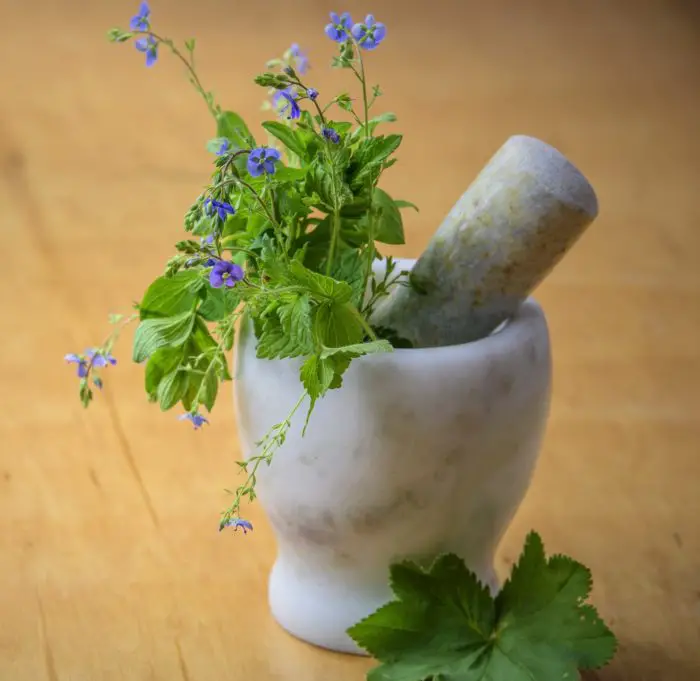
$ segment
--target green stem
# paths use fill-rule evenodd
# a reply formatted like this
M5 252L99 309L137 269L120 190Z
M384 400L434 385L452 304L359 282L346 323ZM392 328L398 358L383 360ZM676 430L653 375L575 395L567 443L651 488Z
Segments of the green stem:
M331 274L337 248L337 244L339 236L341 223L340 215L338 211L333 213L333 221L329 251L326 268L326 276L330 276Z
M367 335L372 341L377 341L378 339L371 327L362 314L355 306L350 303L345 305L351 310L353 314L359 322Z
M212 116L217 120L218 114L217 108L212 102L212 98L204 89L200 81L194 68L194 55L191 53L192 63L177 49L172 40L163 38L151 31L136 31L133 35L145 35L153 37L155 40L168 46L173 54L182 62L191 76L193 85L203 98Z

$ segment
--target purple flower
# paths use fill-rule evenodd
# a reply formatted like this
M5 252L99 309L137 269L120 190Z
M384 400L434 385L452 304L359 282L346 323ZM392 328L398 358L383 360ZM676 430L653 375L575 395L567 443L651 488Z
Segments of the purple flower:
M132 17L130 21L130 28L134 31L146 31L149 27L150 6L145 1L140 4L138 14Z
M235 533L239 528L243 529L244 534L247 534L248 531L253 531L253 527L251 522L240 518L232 518L221 524L220 531L227 527L233 527Z
M203 238L202 236L200 239L200 244L212 244L214 240L214 236L215 235L211 234Z
M205 267L211 267L215 265L219 261L214 258L209 258L204 264Z
M146 54L146 66L150 67L156 63L157 59L157 40L151 36L146 37L148 38L142 38L135 41L135 46L137 50Z
M88 372L88 368L86 360L82 357L74 353L70 353L65 355L64 359L68 362L77 364L77 374L80 378L84 378Z
M217 156L221 156L227 153L230 149L230 141L227 139L223 139L219 147L215 153Z
M251 151L248 157L247 168L252 177L257 177L265 173L270 174L274 174L276 170L275 164L281 157L280 152L275 149L264 147L260 147Z
M187 413L178 417L178 420L188 420L192 422L195 430L200 428L204 424L209 422L205 417L199 414L195 413Z
M306 91L307 96L313 101L315 101L320 93L314 88L308 88Z
M296 100L297 96L295 90L291 88L288 88L283 90L278 90L273 97L273 103L279 114L283 114L289 110L287 117L289 119L296 119L300 118L301 112L300 108ZM281 107L278 106L281 99L287 100Z
M118 361L110 354L97 351L94 349L87 349L83 355L72 353L66 354L64 358L67 362L77 364L77 375L81 378L85 378L92 367L101 368L110 365L115 365ZM95 383L100 387L102 386Z
M382 42L386 35L386 28L384 24L375 21L374 16L368 13L363 24L359 23L354 25L351 32L360 47L369 50L373 50Z
M309 66L309 61L306 53L302 51L298 44L295 43L291 45L289 52L297 72L301 75L305 74L308 70Z
M324 127L321 132L323 137L328 140L334 144L338 144L340 141L340 136L337 131L332 128Z
M234 215L236 211L231 204L213 199L205 199L204 205L204 209L207 214L212 216L216 213L221 220L225 221L228 215Z
M331 23L326 26L324 30L327 36L333 41L341 43L347 41L350 36L349 32L352 24L350 13L346 12L339 16L336 12L330 12Z
M223 286L232 287L244 278L244 271L240 266L232 262L220 260L214 266L210 274L209 283L214 288L220 288Z
M91 366L101 368L107 366L108 364L114 365L118 362L110 353L103 353L92 349L85 352L86 356L90 361Z

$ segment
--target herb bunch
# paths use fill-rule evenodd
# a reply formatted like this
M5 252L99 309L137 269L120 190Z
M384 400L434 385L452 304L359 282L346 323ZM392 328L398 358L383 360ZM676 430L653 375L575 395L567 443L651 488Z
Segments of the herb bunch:
M185 238L179 240L161 275L148 287L131 318L114 317L116 327L105 343L82 354L66 354L66 360L77 364L81 401L86 408L94 398L92 387L102 388L101 368L117 363L111 352L116 336L126 322L138 320L133 342L133 361L145 365L145 388L148 399L167 411L181 404L184 411L179 417L197 428L207 424L222 382L231 380L228 356L234 345L236 323L243 313L251 319L257 342L257 356L264 359L305 358L300 372L300 398L285 421L274 426L259 444L259 453L238 464L245 474L218 526L249 531L253 526L239 515L242 501L255 499L256 472L262 463L269 465L300 406L307 404L307 422L318 399L342 385L342 377L353 359L367 354L392 351L393 343L369 322L375 305L401 277L393 260L380 254L376 245L404 243L401 209L413 204L395 200L378 186L382 173L396 162L394 154L403 140L400 134L376 134L380 125L397 120L392 113L372 114L382 90L368 84L363 55L381 45L387 29L369 14L363 22L353 24L349 14L332 14L324 33L339 46L331 65L354 76L362 96L356 100L347 91L327 99L308 81L309 59L298 45L292 45L281 58L270 61L254 82L266 89L275 118L262 124L268 140L261 144L238 114L221 108L211 91L205 90L195 67L195 39L185 40L183 49L152 29L150 5L143 1L128 30L110 29L108 38L117 44L131 41L151 68L165 47L184 65L191 84L203 99L216 124L216 135L206 146L214 157L211 179L184 214ZM379 281L373 277L373 262L386 259L385 275Z

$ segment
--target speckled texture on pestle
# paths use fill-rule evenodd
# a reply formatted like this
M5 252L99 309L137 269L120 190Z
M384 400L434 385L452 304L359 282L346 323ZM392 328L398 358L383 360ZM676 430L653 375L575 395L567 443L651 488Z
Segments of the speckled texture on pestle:
M378 306L372 320L374 325L391 329L417 347L431 347L463 343L487 336L514 313L522 302L562 258L598 214L598 203L594 190L583 175L556 149L535 138L519 135L507 140L451 210L416 263L411 276L412 286L397 286Z

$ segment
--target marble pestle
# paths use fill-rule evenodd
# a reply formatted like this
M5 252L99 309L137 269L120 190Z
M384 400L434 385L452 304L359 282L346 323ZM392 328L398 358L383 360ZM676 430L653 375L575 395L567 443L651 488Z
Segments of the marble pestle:
M460 344L487 336L514 314L522 302L563 257L598 213L597 197L586 179L557 149L535 138L519 135L508 138L448 214L413 268L407 285L395 286L390 294L380 302L372 318L373 325L390 329L417 347L430 347Z

